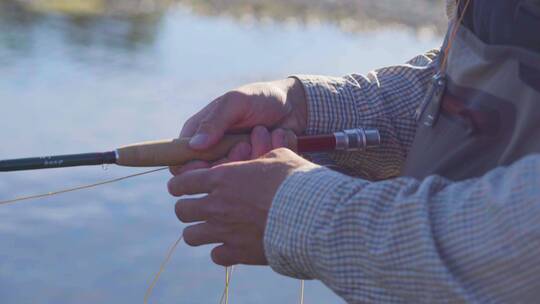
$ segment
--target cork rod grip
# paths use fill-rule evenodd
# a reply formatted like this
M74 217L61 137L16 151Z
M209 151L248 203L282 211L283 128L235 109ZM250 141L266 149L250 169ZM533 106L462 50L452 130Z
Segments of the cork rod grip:
M225 135L219 143L208 150L202 151L197 151L190 148L188 143L190 138L171 139L159 141L145 142L122 147L116 150L117 154L117 158L116 163L121 166L140 167L178 166L194 160L215 161L226 157L231 149L237 144L243 142L250 143L250 135L244 134L239 135ZM289 148L296 150L296 143L297 139L293 132L288 132L286 136Z

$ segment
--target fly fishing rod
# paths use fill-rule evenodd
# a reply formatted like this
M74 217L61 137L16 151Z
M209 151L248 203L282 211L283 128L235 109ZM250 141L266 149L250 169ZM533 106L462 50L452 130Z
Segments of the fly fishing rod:
M238 135L226 135L218 144L206 151L199 151L189 148L189 138L184 138L146 142L121 147L113 151L106 152L50 156L5 160L0 161L0 172L59 168L68 167L113 164L131 167L153 167L178 166L194 160L215 161L225 157L233 146L242 142L249 142L251 136L244 134ZM286 138L287 146L300 154L307 153L331 151L360 151L372 148L380 145L381 139L379 131L375 129L358 128L324 135L308 136L296 136L292 131L287 131Z

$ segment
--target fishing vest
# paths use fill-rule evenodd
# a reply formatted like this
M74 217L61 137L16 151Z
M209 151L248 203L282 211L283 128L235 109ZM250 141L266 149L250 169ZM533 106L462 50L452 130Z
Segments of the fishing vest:
M465 13L465 17L463 21L463 25L470 29L479 39L488 44L493 45L511 45L529 49L540 53L540 36L535 29L540 29L540 0L472 0ZM460 10L464 10L465 1L462 0Z
M537 0L473 0L471 11L459 27L448 55L446 72L435 75L427 96L417 112L418 126L415 138L402 171L402 175L422 179L430 175L439 175L454 180L461 180L480 176L499 166L507 166L529 154L540 153L540 41L535 44L540 28L540 15L533 14L540 12L540 5ZM514 11L507 10L506 14L514 14L512 20L527 13L527 22L538 24L533 28L524 28L521 37L512 37L506 33L497 34L490 32L483 36L482 25L492 29L499 27L490 23L498 20L488 19L502 12L481 14L478 10L481 4L505 5L509 2L516 4ZM514 22L515 28L509 24L503 31L517 31L524 23ZM447 35L447 44L451 34Z

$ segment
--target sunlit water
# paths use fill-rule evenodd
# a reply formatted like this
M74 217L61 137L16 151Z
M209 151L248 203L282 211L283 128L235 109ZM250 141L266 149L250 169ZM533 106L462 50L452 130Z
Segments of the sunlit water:
M0 17L0 159L17 157L107 150L128 143L176 136L184 121L198 109L226 90L248 82L281 78L295 73L341 75L352 72L365 72L377 67L399 63L438 44L439 38L421 38L407 29L390 29L357 34L348 34L328 25L308 26L263 23L241 23L226 17L206 17L194 15L180 7L148 20L103 19L77 20L59 16ZM146 288L169 246L179 235L183 226L177 220L173 212L174 199L165 192L168 173L164 172L100 188L0 208L0 303L141 303ZM224 270L212 264L209 258L209 248L190 248L181 244L155 290L153 303L218 303L223 287ZM111 166L0 174L0 200L20 195L38 193L138 172L137 170ZM295 303L298 297L299 282L275 274L269 268L241 266L235 270L231 288L231 303ZM306 285L306 303L342 303L340 299L320 283L311 282Z

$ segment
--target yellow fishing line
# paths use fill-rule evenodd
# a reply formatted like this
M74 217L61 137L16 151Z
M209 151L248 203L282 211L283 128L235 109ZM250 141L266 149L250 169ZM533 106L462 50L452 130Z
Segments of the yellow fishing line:
M234 269L234 266L230 266L232 267L226 267L225 270L225 275L226 273L225 280L225 285L224 290L220 299L219 304L228 304L230 282L232 278L232 274Z
M471 1L470 0L466 0L462 11L460 16L458 13L458 11L461 4L462 0L459 0L456 5L456 19L450 34L446 48L443 51L443 57L440 70L444 73L446 70L449 54L458 32L460 26L466 14L468 8Z
M20 197L8 200L0 201L0 205L5 205L25 201L42 198L59 195L61 194L83 190L93 188L104 185L119 182L127 179L149 174L167 169L167 167L163 168L155 169L152 170L130 175L118 178L107 180L102 182L70 188L57 191L40 194Z
M77 191L98 187L100 186L118 182L128 179L161 171L168 169L167 167L164 167L122 177L91 184L74 187L46 193L19 197L12 199L0 201L0 205L14 204L15 203L54 196ZM153 290L179 244L184 237L181 235L173 244L168 251L165 258L162 262L159 269L150 285L149 286L145 294L144 300L144 304L148 304L148 300L152 294ZM229 304L229 296L230 284L232 277L234 266L225 268L226 275L225 276L225 287L219 304ZM304 280L301 281L300 300L300 304L304 304Z
M230 276L229 269L230 268L226 267L226 271L225 288L225 304L228 304L229 300L229 288Z
M165 258L161 264L159 270L155 276L152 282L149 286L145 294L144 300L144 304L147 304L150 297L156 284L175 251L183 237L182 233L180 236L173 245L169 249Z
M164 271L172 256L179 244L182 239L182 234L175 243L169 249L165 258L161 264L159 270L156 274L152 282L149 286L145 294L144 300L144 304L148 304L149 299L159 279ZM229 304L229 294L230 284L234 267L235 266L225 267L225 285L223 293L219 302L219 304Z

